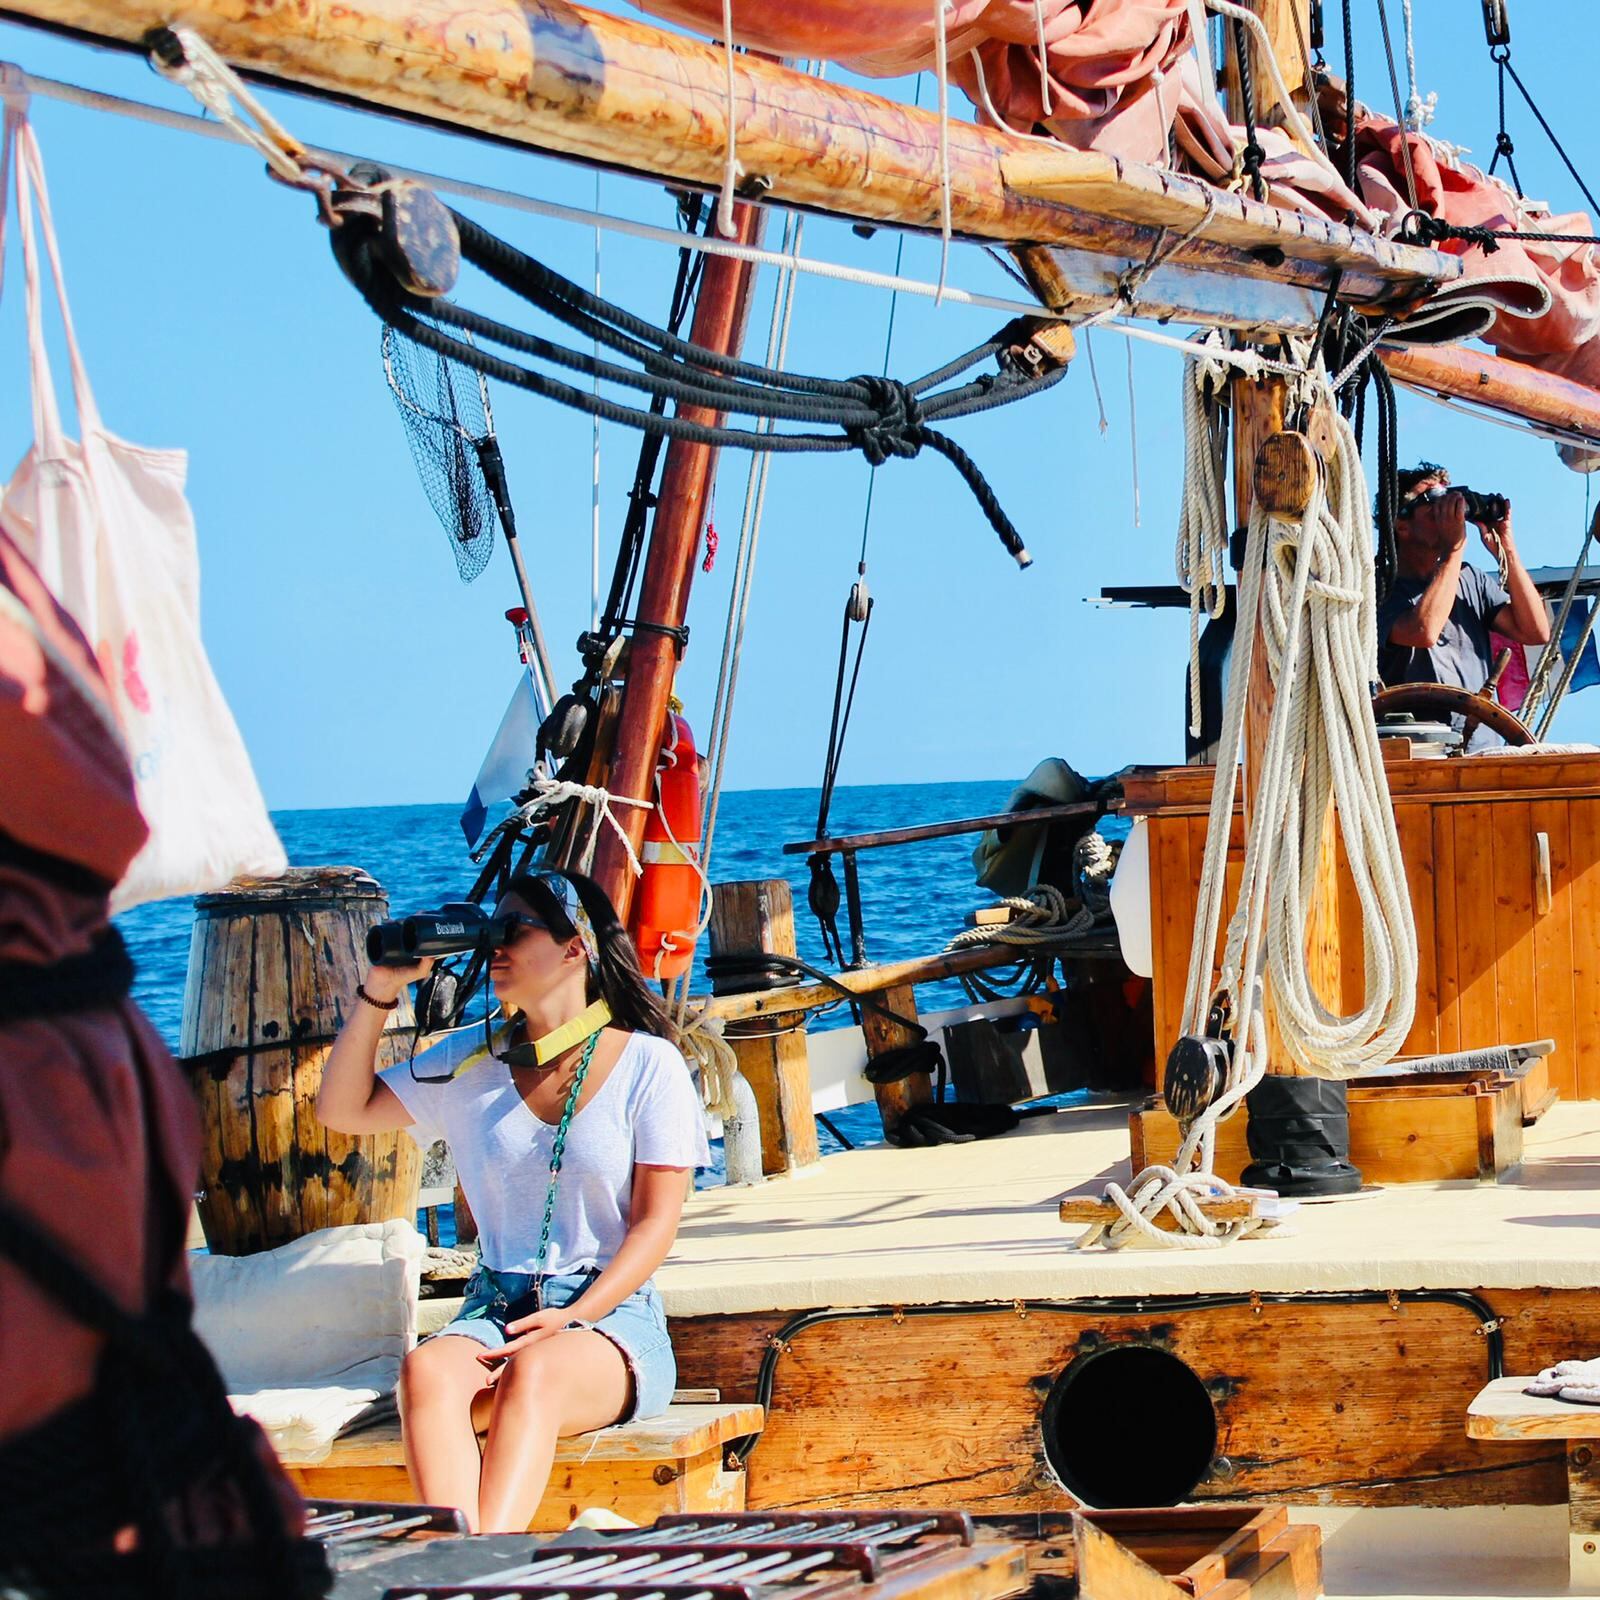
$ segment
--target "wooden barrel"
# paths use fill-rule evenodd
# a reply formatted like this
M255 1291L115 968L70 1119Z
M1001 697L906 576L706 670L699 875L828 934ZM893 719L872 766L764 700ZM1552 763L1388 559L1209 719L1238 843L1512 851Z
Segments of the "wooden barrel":
M422 1153L406 1131L352 1137L326 1130L314 1115L323 1066L365 970L365 931L388 913L385 893L373 878L353 867L291 868L281 879L236 879L226 890L196 897L180 1044L201 1104L204 1134L199 1211L208 1247L217 1254L252 1254L327 1226L416 1217ZM377 1058L380 1069L406 1058L412 1014L408 997L392 1015Z

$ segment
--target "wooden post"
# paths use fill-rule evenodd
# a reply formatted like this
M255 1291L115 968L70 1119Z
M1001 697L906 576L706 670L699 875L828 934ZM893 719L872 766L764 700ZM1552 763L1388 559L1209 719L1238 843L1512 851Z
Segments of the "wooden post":
M763 1171L769 1175L786 1173L818 1161L819 1151L811 1094L804 1011L759 1017L750 1023L729 1025L726 1035L757 1100L761 1133ZM756 954L797 955L792 892L786 879L730 882L716 885L709 929L712 948L719 955ZM741 1037L739 1027L749 1028L750 1037Z
M1260 16L1266 28L1287 90L1308 121L1309 64L1299 42L1304 39L1309 50L1310 28L1310 0L1239 0L1243 5ZM1249 50L1259 125L1282 125L1286 120L1264 60L1261 43L1252 29L1249 35ZM1224 91L1233 121L1242 123L1237 55L1232 42L1232 20L1227 20L1228 46L1222 65Z
M1305 1079L1302 1090L1265 1088L1279 1132L1291 1125L1282 1119L1295 1117L1295 1149L1251 1146L1258 1162L1246 1173L1246 1183L1280 1187L1286 1194L1344 1192L1360 1186L1360 1174L1348 1162L1348 1122L1343 1122L1344 1086L1308 1078L1291 1059L1277 1026L1269 977L1265 993L1268 1079ZM1246 527L1255 502L1283 517L1300 517L1309 505L1319 468L1314 448L1304 435L1284 432L1285 386L1281 380L1237 378L1232 385L1234 416L1234 488L1236 520ZM1341 1008L1341 957L1337 916L1337 862L1334 808L1330 805L1324 819L1306 934L1308 973L1313 990L1331 1010ZM1261 627L1257 622L1245 723L1243 803L1246 832L1252 827L1261 785L1263 760L1275 699ZM1324 1119L1334 1148L1328 1159L1303 1154L1321 1136L1315 1130L1297 1137L1313 1119ZM1273 1175L1293 1172L1286 1182L1274 1182Z
M914 1072L897 1082L875 1085L874 1090L886 1134L890 1132L912 1106L932 1103L932 1078L924 1072ZM874 1008L862 1007L862 1025L869 1059L887 1051L917 1043L921 1035L911 1029L891 1020ZM917 1014L915 988L907 984L885 989L880 995L881 1002L893 1013L914 1020Z
M607 789L615 796L636 799L651 799L670 692L681 651L677 640L662 630L683 626L708 501L714 483L718 452L711 447L675 438L668 447L637 607L638 620L649 626L637 628L630 641L627 672ZM706 257L691 335L693 343L716 352L735 353L742 347L755 268L751 262L719 256ZM636 881L628 857L614 828L604 828L597 851L594 874L626 924ZM612 813L638 852L648 814L638 807L620 806ZM753 206L735 207L739 242L759 244L762 214ZM677 415L710 426L722 422L721 412L684 405Z

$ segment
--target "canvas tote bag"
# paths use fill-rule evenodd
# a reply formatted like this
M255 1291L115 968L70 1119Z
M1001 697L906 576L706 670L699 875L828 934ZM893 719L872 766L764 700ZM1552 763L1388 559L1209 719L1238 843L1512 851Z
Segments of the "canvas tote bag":
M238 874L278 877L286 868L285 853L267 814L245 747L204 652L200 634L198 553L193 516L185 497L186 452L145 449L114 436L101 423L78 345L67 299L37 139L23 111L8 104L0 178L14 174L15 210L22 237L34 442L0 499L0 519L87 636L96 653L120 717L150 838L111 897L113 911L161 898L218 889ZM65 333L80 438L72 441L63 431L44 333L35 204Z

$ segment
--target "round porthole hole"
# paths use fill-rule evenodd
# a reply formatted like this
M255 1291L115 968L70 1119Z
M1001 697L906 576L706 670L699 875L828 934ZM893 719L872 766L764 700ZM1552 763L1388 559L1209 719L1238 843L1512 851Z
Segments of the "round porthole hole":
M1186 1501L1209 1472L1217 1444L1216 1414L1209 1391L1191 1367L1167 1351L1143 1345L1124 1344L1094 1349L1076 1358L1057 1379L1044 1404L1041 1421L1046 1459L1065 1487L1087 1506L1098 1509L1172 1505Z

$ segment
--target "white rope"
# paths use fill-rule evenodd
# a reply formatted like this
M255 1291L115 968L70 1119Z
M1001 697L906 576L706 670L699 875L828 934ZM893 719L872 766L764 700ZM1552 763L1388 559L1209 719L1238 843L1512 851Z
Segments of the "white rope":
M952 0L933 0L935 24L935 67L938 85L938 153L940 173L940 221L941 243L940 265L937 288L934 298L936 306L942 305L945 293L952 233L952 209L949 131L947 32L946 12L953 8ZM726 6L732 0L724 0Z
M724 170L717 210L718 231L726 238L733 238L737 232L734 210L735 191L742 172L736 153L735 51L732 17L732 0L722 0L723 34L725 65L725 102L726 132Z
M1292 524L1254 508L1239 586L1239 616L1202 869L1181 1032L1199 1034L1214 1003L1226 1001L1238 1025L1223 1090L1189 1128L1173 1164L1145 1169L1126 1187L1106 1187L1120 1219L1078 1241L1119 1244L1136 1235L1175 1248L1211 1248L1255 1230L1261 1218L1215 1225L1198 1212L1199 1201L1236 1192L1214 1174L1215 1130L1266 1074L1265 984L1270 973L1279 1031L1293 1061L1317 1077L1347 1078L1391 1060L1410 1028L1415 1006L1416 938L1380 748L1370 710L1368 681L1377 646L1371 515L1359 455L1349 424L1337 416L1338 444L1302 521ZM1365 1004L1348 1017L1331 1013L1313 989L1306 956L1307 927L1329 802L1333 802L1362 916ZM1275 694L1238 897L1214 991L1209 978L1220 922L1240 748L1258 628ZM1166 1210L1180 1231L1167 1233L1150 1220Z
M1036 29L1042 113L1046 119L1053 115L1053 104L1050 75L1048 64L1048 47L1043 6L1043 0L1033 0L1033 6ZM977 58L977 50L973 54Z
M739 1074L737 1055L725 1038L723 1019L710 1017L698 1008L677 1019L679 1049L700 1066L702 1097L708 1111L726 1121L735 1114L734 1083Z
M1414 131L1420 131L1435 119L1438 98L1437 93L1430 93L1424 98L1419 92L1415 55L1413 0L1402 0L1403 23L1408 93L1406 103L1406 126Z
M606 788L541 776L532 782L533 796L518 808L518 815L524 824L533 822L547 813L573 802L589 807L591 814L588 840L576 869L586 873L591 870L601 825L610 825L622 844L634 877L642 876L643 870L625 829L613 813L612 806L623 805L645 810L652 809L652 802L611 794Z
M979 103L993 126L1025 141L1048 146L1058 150L1062 148L1062 141L1052 135L1038 135L1016 129L996 108L991 98L980 52L973 49L971 56L979 91Z
M1091 332L1086 329L1083 333L1083 345L1087 356L1092 387L1096 402L1098 414L1098 431L1103 437L1109 429L1109 422L1099 381L1095 359Z
M1177 580L1189 598L1190 638L1189 733L1197 739L1201 732L1200 636L1202 611L1213 621L1221 616L1225 606L1230 533L1226 505L1225 427L1217 400L1226 381L1226 369L1211 353L1224 347L1220 334L1212 332L1193 342L1194 354L1186 360L1182 394L1185 450L1185 474L1175 557Z
M1130 434L1130 458L1132 485L1133 524L1136 529L1141 526L1141 485L1139 467L1136 388L1134 364L1133 345L1131 340L1126 347Z

